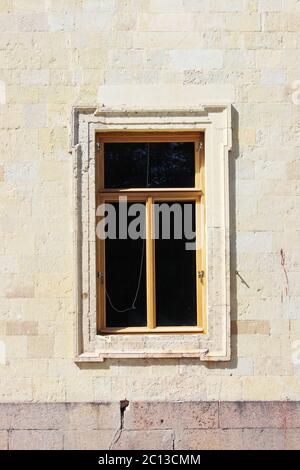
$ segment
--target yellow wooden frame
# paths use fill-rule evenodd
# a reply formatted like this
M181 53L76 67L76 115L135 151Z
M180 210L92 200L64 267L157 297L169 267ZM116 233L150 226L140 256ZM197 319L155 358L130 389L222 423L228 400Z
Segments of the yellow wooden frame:
M100 203L117 201L121 195L128 197L128 201L137 202L145 201L146 207L146 284L147 306L147 327L128 327L112 328L106 327L105 265L105 240L97 239L97 271L104 274L97 281L97 333L113 334L122 333L138 334L165 333L206 333L205 302L205 242L205 208L204 175L204 133L192 131L174 131L170 132L160 131L135 131L111 131L109 132L97 132L96 137L96 208ZM197 326L189 327L190 326L157 327L155 321L155 241L152 235L153 231L153 204L159 200L163 201L172 200L183 201L188 200L196 202L196 274ZM115 189L104 188L104 144L110 142L173 142L195 142L195 188L149 188Z

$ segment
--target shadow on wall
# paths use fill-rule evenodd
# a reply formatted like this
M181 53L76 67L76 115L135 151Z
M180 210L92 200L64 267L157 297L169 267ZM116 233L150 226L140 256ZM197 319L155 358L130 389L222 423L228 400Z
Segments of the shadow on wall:
M230 232L230 297L231 307L230 316L231 324L237 320L237 284L238 280L237 275L237 264L236 241L236 161L239 157L240 152L238 135L239 133L239 113L232 105L232 148L229 154L229 196ZM238 364L237 351L237 335L231 333L231 360L224 362L208 362L203 364L209 369L218 369L227 370L236 369ZM239 282L246 282L241 278L239 278Z

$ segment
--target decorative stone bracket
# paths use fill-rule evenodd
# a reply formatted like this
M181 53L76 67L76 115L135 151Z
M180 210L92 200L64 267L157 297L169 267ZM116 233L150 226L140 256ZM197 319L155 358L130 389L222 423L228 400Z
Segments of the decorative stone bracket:
M74 253L75 281L74 285L76 317L75 326L75 362L100 362L107 358L182 358L197 357L202 361L224 361L230 359L230 280L229 231L229 188L228 157L231 146L231 106L226 104L208 105L175 109L124 108L88 107L74 107L72 114L71 142L73 161L74 226ZM206 296L207 334L145 335L98 335L96 325L96 239L95 200L95 135L98 130L158 130L200 130L205 132L206 227Z

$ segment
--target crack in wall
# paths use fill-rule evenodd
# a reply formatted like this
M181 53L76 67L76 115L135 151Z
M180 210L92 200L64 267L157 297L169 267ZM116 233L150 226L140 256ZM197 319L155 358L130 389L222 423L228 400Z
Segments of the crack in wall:
M129 405L129 401L125 399L120 401L120 425L113 437L112 441L109 447L109 450L112 450L117 443L120 439L124 426L124 418L125 412L127 408Z
M285 290L285 295L288 296L289 290L289 280L285 264L285 253L283 249L280 250L281 266L282 267L284 274L286 283Z
M175 429L172 433L172 450L175 450Z

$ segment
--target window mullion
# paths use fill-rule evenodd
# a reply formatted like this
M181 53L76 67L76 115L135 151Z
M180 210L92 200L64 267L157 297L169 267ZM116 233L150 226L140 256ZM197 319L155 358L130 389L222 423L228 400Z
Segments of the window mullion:
M203 244L203 228L204 228L202 224L203 220L203 202L201 199L197 199L196 204L196 214L195 212L196 220L196 280L197 302L197 327L203 327L203 303L205 275L204 268L204 258L205 256Z
M97 307L98 305L97 312L98 312L97 316L98 330L105 328L106 324L106 316L105 293L105 240L101 239L96 236L97 266L97 294L98 292ZM97 207L104 202L97 193L96 203L96 207Z
M201 134L198 141L195 141L195 187L199 189L203 192L204 190L204 134Z
M147 197L146 208L146 261L147 283L147 327L151 329L155 328L156 324L155 311L155 250L154 238L153 233L154 235L153 206L153 198L151 197Z

